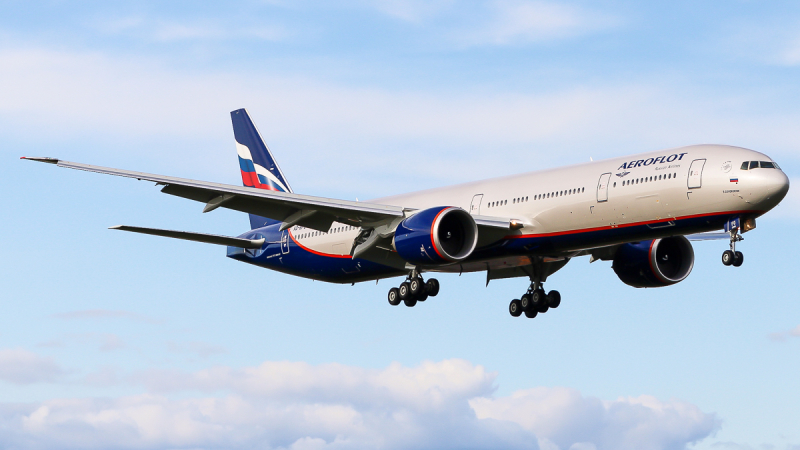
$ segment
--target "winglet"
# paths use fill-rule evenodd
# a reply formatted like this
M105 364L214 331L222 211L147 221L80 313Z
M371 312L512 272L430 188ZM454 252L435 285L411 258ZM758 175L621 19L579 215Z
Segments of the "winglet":
M58 164L59 160L60 159L48 157L23 157L19 158L25 160L30 160L34 161L47 163L54 164Z

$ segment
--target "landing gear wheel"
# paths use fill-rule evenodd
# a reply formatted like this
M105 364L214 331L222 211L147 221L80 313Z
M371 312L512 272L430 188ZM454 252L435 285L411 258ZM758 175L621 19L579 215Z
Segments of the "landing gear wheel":
M534 318L538 315L538 311L534 310L528 310L524 311L526 317L529 318Z
M743 264L744 258L743 253L737 250L734 254L734 259L733 257L732 265L735 267L739 267Z
M547 302L545 293L543 289L535 289L531 295L531 303L529 307L525 311L545 312L547 309ZM542 310L544 307L544 311Z
M516 299L510 302L509 309L509 313L514 317L519 317L522 313L523 310L521 305L521 301Z
M733 264L735 257L735 256L734 252L730 250L727 250L723 252L722 257L722 262L725 266L729 266Z
M531 295L529 294L525 294L519 300L522 311L524 311L530 309L531 305Z
M425 284L425 290L428 295L432 297L435 297L439 292L439 288L440 286L438 280L431 278Z
M419 298L423 292L425 288L425 284L421 278L413 278L408 282L411 294L414 298Z
M417 300L418 301L423 302L428 299L428 294L423 291L419 296L415 297Z
M404 301L406 301L411 298L410 285L408 282L402 282L399 288L399 298Z
M388 300L390 305L395 306L399 305L401 301L399 294L399 289L397 288L391 288L389 291L388 296Z
M416 305L417 303L417 299L412 297L410 297L403 300L404 304L408 307L412 307Z
M561 301L561 297L559 292L555 290L551 291L547 294L547 305L551 308L556 308L560 305Z

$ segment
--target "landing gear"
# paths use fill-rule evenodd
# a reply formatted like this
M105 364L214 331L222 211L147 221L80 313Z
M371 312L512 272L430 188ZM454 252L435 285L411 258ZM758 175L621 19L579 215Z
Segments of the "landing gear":
M730 250L723 251L722 258L722 263L727 266L739 267L743 264L744 258L743 253L735 250L736 243L745 239L738 233L740 228L732 228L730 231Z
M388 294L389 304L393 306L399 305L402 301L408 307L413 307L419 302L424 302L429 296L432 297L437 295L439 291L439 282L434 278L424 281L418 271L414 269L405 281L397 288L391 288Z
M557 308L561 302L561 297L559 292L554 290L546 293L542 287L542 283L537 277L533 277L531 284L527 292L518 300L513 300L509 306L509 312L514 317L521 316L520 312L524 312L526 317L530 318L534 318L541 313L545 313L551 308Z

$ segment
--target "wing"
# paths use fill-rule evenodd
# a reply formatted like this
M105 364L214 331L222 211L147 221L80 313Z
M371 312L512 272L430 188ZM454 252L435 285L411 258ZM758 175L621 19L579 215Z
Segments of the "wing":
M25 159L54 164L60 167L151 181L163 186L162 192L207 204L202 212L208 212L221 207L282 221L282 230L295 225L299 225L326 232L334 221L355 226L366 227L404 216L404 207L331 199L320 197L193 180L90 165L65 161L53 158L39 158L23 157Z
M382 204L341 200L216 183L117 169L109 168L42 157L23 157L22 159L48 163L67 168L150 181L163 186L162 192L207 204L202 212L208 212L221 207L282 221L281 230L298 225L324 232L328 231L333 222L337 222L365 228L373 228L386 225L396 219L402 218L415 209ZM511 230L519 225L510 219L485 216L473 216L478 226L490 234Z

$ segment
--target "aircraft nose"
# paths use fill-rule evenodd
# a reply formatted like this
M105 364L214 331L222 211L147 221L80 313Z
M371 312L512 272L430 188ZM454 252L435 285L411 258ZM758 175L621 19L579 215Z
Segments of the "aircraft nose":
M774 184L774 194L771 196L775 198L778 203L786 196L789 190L790 186L790 182L788 176L780 170L776 172L780 175L775 177Z
M760 174L763 178L759 182L762 200L758 202L768 210L771 209L782 201L788 193L790 185L789 178L780 170L770 170L769 172L765 171Z

